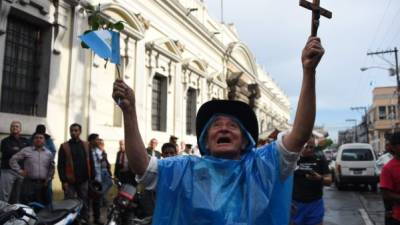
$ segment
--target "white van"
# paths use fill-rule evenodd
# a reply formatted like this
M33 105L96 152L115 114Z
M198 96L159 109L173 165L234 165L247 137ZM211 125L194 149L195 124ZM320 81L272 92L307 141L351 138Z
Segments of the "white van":
M336 157L336 162L334 174L334 180L337 188L340 190L347 184L358 184L371 185L372 191L377 191L378 177L375 172L375 165L376 157L372 148L371 144L359 143L351 143L349 144L345 144L340 146Z

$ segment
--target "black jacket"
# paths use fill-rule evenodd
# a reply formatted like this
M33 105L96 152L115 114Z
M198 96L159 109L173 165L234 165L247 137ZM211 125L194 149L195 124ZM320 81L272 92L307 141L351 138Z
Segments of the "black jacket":
M77 140L70 139L67 143L71 150L71 154L73 161L73 167L75 179L75 183L79 184L89 180L93 180L95 176L95 172L93 158L93 157L91 152L89 148L89 164L91 173L89 177L89 169L87 165L86 153L85 152L84 144L81 140L75 141ZM60 179L62 183L68 182L66 170L67 165L67 161L65 152L61 144L59 151L58 159L58 163L57 167Z
M9 137L4 138L1 142L1 148L0 146L1 152L1 169L11 169L10 164L9 166L9 161L14 154L18 152L23 148L27 146L29 146L29 140L23 137L15 138L16 137L10 135Z
M114 175L120 182L124 184L125 183L132 184L136 186L135 175L130 169L123 171L123 165L121 162L120 157L121 159L121 154L125 154L124 152L120 151L117 154L116 162L115 164ZM125 156L126 158L126 155Z
M151 148L146 148L147 152L149 156L152 156L152 151L154 151L155 157L158 159L162 158L161 157L161 155L158 151L150 149Z

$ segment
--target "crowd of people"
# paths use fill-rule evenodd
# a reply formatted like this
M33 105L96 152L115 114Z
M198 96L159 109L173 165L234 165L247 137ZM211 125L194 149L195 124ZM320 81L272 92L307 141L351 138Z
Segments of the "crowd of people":
M135 179L135 175L129 167L128 158L126 154L124 140L119 140L119 150L116 157L114 173L111 172L111 166L104 147L104 141L96 132L89 135L86 142L81 139L82 126L75 123L70 126L70 139L61 145L58 151L58 159L57 168L65 198L79 198L85 203L81 215L81 221L89 221L88 208L92 209L93 220L94 224L103 224L100 218L100 208L108 203L105 197L113 184L112 176L116 181L126 184L138 185ZM52 200L52 182L55 172L55 166L54 159L57 151L50 135L46 133L46 126L39 124L29 139L21 136L22 124L18 121L13 121L10 126L10 135L1 141L1 167L0 200L12 203L23 203L38 202L47 206ZM322 224L324 215L323 192L323 186L330 186L332 182L328 164L324 156L315 151L317 143L314 138L310 138L301 151L294 174L294 181L292 197L291 225L312 224ZM388 225L399 224L397 201L398 183L398 158L400 133L396 133L388 137L386 149L394 155L394 159L384 167L381 177L381 187L386 209L386 220ZM182 144L179 152L176 136L171 135L169 142L162 145L161 153L157 150L158 140L154 138L150 140L146 150L149 157L154 157L158 159L172 157L179 155L193 155L194 151L191 144ZM147 216L153 216L155 203L155 191L142 189L144 198L143 207ZM96 195L89 188L96 184L102 188Z
M316 108L315 79L317 66L324 53L319 37L310 37L302 53L303 75L300 97L292 130L280 134L274 142L256 147L258 139L258 124L256 115L249 105L240 101L224 100L212 100L203 104L198 111L196 122L197 146L182 143L179 148L176 136L171 135L169 142L162 145L161 152L156 151L158 140L152 138L146 148L140 133L136 114L135 97L133 90L120 79L114 83L113 98L122 110L124 118L125 141L120 141L115 164L114 179L119 182L135 185L146 198L145 207L153 218L152 224L160 225L193 224L205 225L216 224L234 224L319 225L323 223L324 209L323 196L323 187L332 184L326 159L315 151L316 142L312 137ZM100 207L106 202L105 196L113 184L111 166L101 137L95 133L89 134L87 141L81 138L82 126L76 123L70 125L70 139L62 144L57 152L45 125L38 125L33 135L28 139L21 136L22 124L18 121L13 121L10 126L10 135L1 141L1 151L0 200L12 203L19 203L39 202L45 205L52 202L52 180L56 170L54 160L58 153L57 169L65 198L79 198L84 202L80 215L80 224L87 224L89 220L89 209L92 209L93 220L94 224L102 224L100 217ZM399 224L400 217L399 178L399 134L394 134L390 140L390 147L395 157L383 168L380 185L393 224ZM180 153L189 156L175 157ZM202 156L197 158L196 153Z
M125 148L124 140L119 140L119 148L113 174L111 168L104 145L104 140L100 138L99 134L94 133L88 134L87 141L81 138L82 129L81 125L76 123L69 125L70 139L60 145L58 152L50 135L46 133L46 127L42 124L37 125L35 132L27 138L21 134L22 126L21 121L12 121L10 127L10 135L1 141L1 147L0 200L10 203L20 203L25 204L36 202L46 206L52 202L53 190L52 181L57 170L65 198L79 198L84 202L80 217L81 223L87 223L89 219L89 208L92 209L93 220L94 224L102 224L100 209L108 203L106 197L114 182L126 183L136 185L135 175L129 168ZM156 149L158 142L156 138L151 139L146 150L150 157L165 158L175 156L180 153L176 142L178 138L172 135L169 142L164 144L161 148L161 153ZM187 148L192 145L185 144L186 148L182 150L182 155L193 155L192 149ZM154 206L154 201L148 200L148 206L151 215ZM145 191L144 195L151 199L154 193ZM57 166L55 162L55 155L58 154Z
M311 136L315 118L316 103L315 84L316 68L324 53L319 37L310 37L302 52L303 78L298 107L292 130L281 134L275 142L257 148L258 134L258 121L253 109L246 103L230 100L212 100L203 104L199 109L196 118L197 149L203 157L190 156L194 153L191 145L182 144L183 154L188 156L174 157L178 152L177 137L171 136L170 141L162 146L161 155L154 151L158 140L152 139L146 149L140 133L136 114L135 97L133 90L121 80L116 80L113 89L113 98L122 110L124 119L125 143L121 141L116 163L114 176L122 182L137 182L154 201L150 206L154 209L152 224L160 225L193 224L274 224L285 225L291 223L289 218L292 188L292 176L304 146ZM21 122L13 121L10 128L10 136L2 140L1 147L2 154L0 199L9 202L15 201L24 202L36 201L45 204L51 202L51 184L55 171L54 157L55 153L54 144L46 145L51 138L45 131L45 126L38 127L30 140L21 137ZM80 221L82 225L89 221L89 207L93 210L93 222L101 225L99 207L104 201L104 195L112 185L110 165L99 134L90 134L86 141L81 138L82 126L75 123L70 126L70 139L61 145L57 152L58 158L57 169L65 198L80 198L84 204L80 214ZM324 172L311 174L305 177L316 182L325 182ZM30 182L22 187L33 190L19 192L16 184ZM96 183L101 185L100 193L93 191Z

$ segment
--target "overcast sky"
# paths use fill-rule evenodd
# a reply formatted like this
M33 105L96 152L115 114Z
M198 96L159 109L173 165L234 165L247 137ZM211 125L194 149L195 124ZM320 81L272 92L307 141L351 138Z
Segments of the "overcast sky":
M318 36L320 36L326 52L317 70L317 113L316 124L326 126L332 138L337 139L337 130L343 130L355 124L344 121L348 119L354 119L361 120L362 112L350 111L351 106L370 106L372 102L372 91L374 87L383 86L396 86L395 78L389 76L387 71L380 69L372 69L361 73L360 68L366 66L380 66L388 68L392 66L379 57L365 56L368 51L386 50L400 47L400 0L321 0L321 6L333 12L333 19L321 18ZM264 66L273 78L290 98L292 110L291 120L293 120L298 98L302 76L300 59L301 51L310 33L311 12L299 6L298 0L224 0L224 22L229 23L234 23L241 39L252 51L258 63ZM211 15L220 20L220 0L205 0ZM389 54L384 57L394 64L394 54Z

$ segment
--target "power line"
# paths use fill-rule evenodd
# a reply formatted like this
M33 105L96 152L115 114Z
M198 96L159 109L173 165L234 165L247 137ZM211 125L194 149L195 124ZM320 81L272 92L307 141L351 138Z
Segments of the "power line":
M384 12L383 16L380 21L378 26L374 34L375 34L373 39L368 48L369 49L371 49L372 45L374 44L376 39L379 32L377 31L380 31L381 26L386 16L386 13L389 8L389 7L391 4L392 0L389 0L389 1Z
M386 12L388 11L389 7L391 4L392 0L389 0L387 5L386 6L385 10L383 11L383 15L378 25L375 30L373 39L372 40L367 49L369 52L375 42L378 34L380 30L382 24L386 16ZM366 64L366 62L368 57L366 56L365 55L362 65L363 68Z
M394 67L396 78L398 98L398 109L400 109L400 76L399 72L398 55L398 50L396 47L392 50L381 51L373 52L368 52L367 54L368 56L373 55L379 55L390 54L394 53L395 59L395 63Z
M400 34L400 25L399 27L394 36L394 37L389 44L390 45L392 45Z
M396 21L397 22L399 21L397 20L396 20L398 16L399 14L400 16L400 6L399 8L394 15L394 16L391 22L390 26L388 26L386 27L386 31L382 34L384 34L383 39L378 47L381 47L385 42L388 38L389 37L389 33L394 30L391 28L394 27Z

